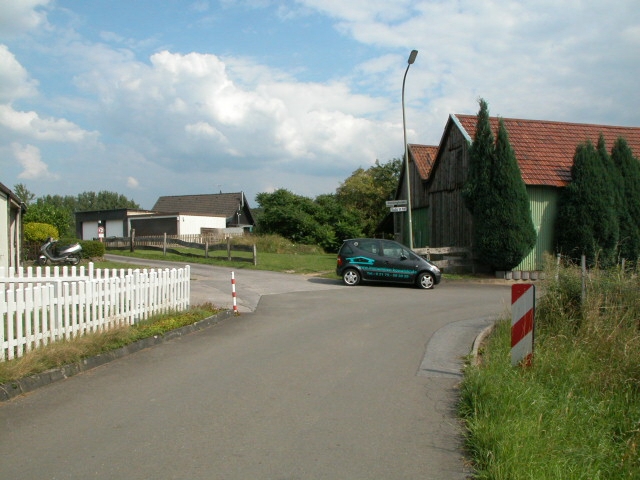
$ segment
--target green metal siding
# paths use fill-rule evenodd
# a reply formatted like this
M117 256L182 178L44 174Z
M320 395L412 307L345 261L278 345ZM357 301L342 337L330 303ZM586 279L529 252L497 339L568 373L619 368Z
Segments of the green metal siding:
M412 210L412 223L414 234L414 248L420 248L429 246L430 239L429 230L430 221L429 214L429 208L420 208Z
M527 186L527 192L529 196L533 223L537 234L537 238L536 243L533 249L525 258L515 270L531 271L538 270L542 270L544 263L544 253L553 254L554 227L557 211L557 204L560 190L558 188L550 187Z

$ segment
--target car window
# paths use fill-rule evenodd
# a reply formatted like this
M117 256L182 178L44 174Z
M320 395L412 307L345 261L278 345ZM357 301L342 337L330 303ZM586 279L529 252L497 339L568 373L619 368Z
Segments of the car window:
M383 242L383 252L384 256L394 258L400 258L404 255L402 254L407 255L406 251L399 245L394 243L388 242Z
M345 242L342 247L340 253L342 255L346 255L353 254L353 250L350 244Z
M379 242L376 240L363 240L354 242L354 246L366 252L378 255L379 253Z

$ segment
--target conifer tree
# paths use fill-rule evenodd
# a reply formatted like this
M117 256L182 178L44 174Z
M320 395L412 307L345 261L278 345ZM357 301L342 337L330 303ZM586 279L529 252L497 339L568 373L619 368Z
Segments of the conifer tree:
M477 118L476 128L474 140L469 150L469 166L468 173L462 193L467 209L473 214L478 210L483 209L477 204L482 200L483 192L487 191L489 187L490 170L495 152L494 138L489 119L488 104L484 99L479 100L480 108Z
M517 266L535 245L536 235L532 220L528 196L514 152L510 144L504 122L500 120L497 141L494 143L490 125L487 104L481 99L475 138L470 150L470 163L468 176L463 193L466 206L472 212L474 228L474 250L480 260L498 270L509 270Z
M612 161L619 173L621 186L616 187L620 189L623 213L620 219L620 257L636 262L640 254L640 164L633 154L627 143L623 138L619 138L614 144L611 155Z
M583 253L591 266L598 262L605 267L615 260L615 253L618 237L618 219L614 206L612 188L609 176L605 170L598 152L590 141L577 146L571 171L572 180L560 195L556 225L556 243L559 251L577 261Z

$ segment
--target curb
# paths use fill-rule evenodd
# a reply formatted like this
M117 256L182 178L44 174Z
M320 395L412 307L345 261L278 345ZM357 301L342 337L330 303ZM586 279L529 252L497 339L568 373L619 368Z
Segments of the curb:
M120 348L92 357L85 358L79 362L53 369L34 375L5 383L0 385L0 402L9 400L60 380L65 379L100 366L144 349L167 342L185 335L207 328L233 316L233 312L227 310L193 324L170 331L163 335L146 338Z
M495 327L495 322L494 322L483 330L480 334L478 334L474 340L471 351L470 356L471 354L473 364L477 366L478 364L478 352L481 346L484 341L492 332Z

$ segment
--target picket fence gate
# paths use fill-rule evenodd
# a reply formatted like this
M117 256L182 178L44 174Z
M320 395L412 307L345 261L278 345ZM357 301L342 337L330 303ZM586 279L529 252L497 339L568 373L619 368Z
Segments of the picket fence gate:
M89 333L104 331L123 325L131 325L156 314L189 309L190 287L190 265L177 269L98 269L91 263L86 267L31 267L7 270L0 266L0 362L17 358L40 346Z

